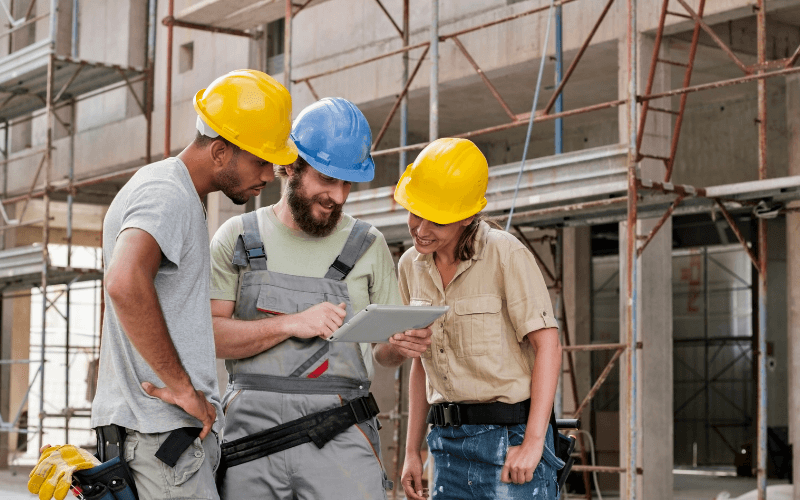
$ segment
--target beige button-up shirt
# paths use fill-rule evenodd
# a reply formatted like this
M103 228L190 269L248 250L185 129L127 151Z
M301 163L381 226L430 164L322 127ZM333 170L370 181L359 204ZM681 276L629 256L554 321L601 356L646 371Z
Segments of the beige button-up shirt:
M399 264L399 286L404 303L412 305L449 305L449 311L432 325L432 344L421 358L426 374L427 400L430 404L445 402L478 403L499 401L513 404L530 398L531 374L535 356L532 346L525 338L528 333L542 329L557 327L545 282L532 254L512 235L481 222L476 238L475 255L471 260L459 262L455 276L445 289L432 255L421 255L412 247L401 258Z

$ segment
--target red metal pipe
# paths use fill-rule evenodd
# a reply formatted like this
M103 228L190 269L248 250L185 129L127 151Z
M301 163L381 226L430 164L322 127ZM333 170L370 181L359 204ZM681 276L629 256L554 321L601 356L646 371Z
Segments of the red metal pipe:
M616 351L609 362L608 362L603 371L578 407L573 414L573 418L577 418L591 401L607 378L614 366L617 360L625 350L627 347L619 347Z
M659 21L658 29L655 37L653 54L652 54L648 77L645 89L645 94L650 94L652 91L656 69L659 58L660 49L661 45L669 0L663 0ZM641 115L638 129L637 140L637 151L641 151L642 142L644 134L644 129L649 108L649 101L645 101L642 106Z
M670 181L673 170L685 109L688 96L687 94L682 94L680 100L679 109L673 130L670 152L670 159L668 163L664 178L666 182ZM689 64L684 75L683 87L688 87L690 84L699 40L700 28L699 23L695 23L689 57ZM700 0L698 11L698 16L701 18L704 12L705 0Z
M747 244L747 242L735 223L732 217L725 207L720 199L716 198L714 200L718 206L723 216L734 234L743 247L755 267L758 270L760 266L759 262L752 250Z
M408 46L360 61L334 69L293 80L293 83L297 83L325 76L363 65L395 55L404 53L414 49L429 46L431 42L422 42L417 44Z
M173 27L173 26L196 30L214 33L224 34L255 39L260 36L256 33L252 33L242 30L200 24L183 21L176 19L171 15L169 15L162 20L162 24L169 27Z
M458 36L485 28L500 24L534 14L549 10L549 4L545 6L536 8L492 21L451 33L440 36L440 40L446 40L446 39L454 36ZM553 6L562 6L577 0L561 0L554 2Z
M396 30L401 38L404 36L403 31L397 24L383 4L380 0L375 0L388 19Z
M677 0L690 15L695 22L699 24L703 29L713 40L733 61L746 75L750 73L747 67L717 35L709 25L702 20L701 15L699 15L683 0Z
M605 17L614 1L615 0L608 0L598 19L595 23L592 29L584 41L575 58L570 65L561 81L545 107L543 113L546 114L551 110L577 65Z
M471 56L458 38L454 36L452 40L460 50L471 65L481 78L487 87L506 113L512 120L516 120L516 116L512 111L480 67Z
M690 93L719 88L762 80L778 76L784 76L795 73L800 72L800 67L793 67L786 69L765 73L754 74L742 77L725 80L692 86L649 95L642 95L637 97L637 101L639 102Z
M685 199L685 195L679 195L663 215L647 236L641 247L637 251L637 257L641 257L641 256L645 249L668 219L672 214L677 206Z
M617 343L619 344L589 344L569 346L562 346L562 351L569 352L588 352L592 351L615 350L623 349L627 348L626 344Z
M429 47L426 47L404 86L401 92L395 102L381 128L372 146L373 149L376 148L386 132L393 117L400 105L416 75L428 51Z

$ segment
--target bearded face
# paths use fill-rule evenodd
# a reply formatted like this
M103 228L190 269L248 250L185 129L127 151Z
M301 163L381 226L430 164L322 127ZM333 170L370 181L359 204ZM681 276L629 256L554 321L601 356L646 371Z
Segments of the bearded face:
M292 174L287 185L287 202L295 222L303 232L315 237L325 237L332 233L340 221L343 205L336 202L324 193L309 195L302 180L311 173L311 169L306 168L299 172L295 170ZM319 206L318 212L315 216L315 206Z

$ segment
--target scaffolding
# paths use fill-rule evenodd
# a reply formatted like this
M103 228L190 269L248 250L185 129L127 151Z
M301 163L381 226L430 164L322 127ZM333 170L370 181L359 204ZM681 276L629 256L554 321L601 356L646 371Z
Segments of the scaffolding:
M0 289L4 295L14 291L38 289L42 295L41 326L41 357L37 360L11 361L38 364L37 369L20 405L10 422L0 421L0 432L36 433L41 448L45 429L62 429L69 435L71 417L88 417L89 410L69 407L69 377L70 355L75 347L70 345L70 298L72 286L80 281L102 280L102 268L85 269L72 266L73 240L73 206L75 202L91 200L91 195L82 195L81 188L130 175L133 169L97 177L75 179L76 103L119 88L127 88L144 116L147 128L144 160L150 162L154 42L155 0L149 0L146 45L147 67L135 67L84 60L78 55L80 0L72 0L70 11L62 10L59 0L50 0L48 12L34 17L35 0L29 0L23 17L15 19L10 11L6 10L9 29L0 34L0 39L8 37L9 54L0 59L0 120L4 132L3 167L2 231L42 224L42 243L0 251ZM47 317L48 310L53 310L66 321L66 360L65 409L57 412L45 412ZM51 205L54 195L66 196L66 266L52 266L49 248L51 241ZM9 128L43 116L46 122L45 144L15 156L10 151ZM8 196L9 164L37 157L39 160L26 195ZM67 179L53 179L56 121L69 134ZM46 20L48 32L45 37L18 50L12 50L12 35L21 29ZM19 426L22 411L37 380L39 385L38 430L32 431ZM42 199L43 218L23 221L31 200ZM68 46L58 38L61 16L70 21ZM5 207L22 202L22 206L14 219L8 217ZM63 425L45 427L45 419L63 419ZM66 306L62 312L55 303L61 296L66 296ZM56 112L64 108L71 118L65 122ZM133 85L144 81L144 90L137 92Z
M800 55L800 46L789 58L767 61L765 0L756 0L758 63L746 66L703 19L705 0L700 0L696 10L683 0L663 0L645 92L638 91L637 0L626 0L627 97L564 111L561 102L564 90L615 0L607 1L562 78L560 36L562 7L578 0L561 0L458 31L439 33L439 0L431 0L430 40L409 45L409 0L403 0L403 20L398 24L380 0L374 0L402 39L402 48L314 74L292 78L292 17L314 1L308 0L298 5L285 0L284 86L305 85L316 100L319 96L312 82L330 75L402 54L403 74L400 91L373 140L373 157L397 154L401 171L406 166L406 152L421 149L438 137L439 45L451 41L466 59L510 120L504 123L450 136L469 138L528 125L531 113L515 114L459 38L527 16L554 12L557 20L557 86L548 102L533 114L532 122L556 121L556 156L527 161L522 172L518 163L491 168L486 210L498 221L506 221L516 202L508 194L517 187L523 200L513 218L516 233L534 253L544 273L554 282L574 401L581 401L571 416L578 417L603 384L617 360L625 355L627 388L624 400L625 413L630 418L619 467L587 466L585 460L573 470L586 472L621 473L625 498L636 499L636 477L643 472L637 465L637 355L642 346L637 323L637 278L639 258L664 224L673 215L706 212L720 212L752 261L758 275L757 383L758 389L757 479L758 499L764 499L766 487L766 216L793 210L785 205L800 198L800 177L767 178L766 79L800 72L794 65ZM571 345L564 309L561 267L563 263L561 229L557 229L554 260L556 269L550 270L525 236L521 227L555 228L626 221L624 285L625 329L618 344L598 345ZM687 99L691 93L756 81L758 86L758 180L703 188L671 183ZM628 136L618 145L560 154L561 118L617 107L626 107ZM366 219L380 228L389 243L400 243L406 236L404 215L396 212L391 200L392 186L350 193L347 213ZM691 86L694 63L701 31L708 35L745 74L741 77ZM429 92L429 141L408 145L408 91L426 57L431 61ZM574 353L605 350L615 353L582 401L578 396L574 376ZM692 36L688 61L672 61L659 56L668 17L691 22ZM642 150L647 117L652 112L675 116L669 153L664 156ZM254 30L239 29L234 33L229 20L236 15L223 16L220 23L194 24L174 18L172 0L168 16L163 22L170 28L177 26L257 38ZM397 371L397 401L391 413L381 415L394 423L394 479L398 480L402 437L399 431L403 417L401 392L402 371ZM653 93L654 76L659 63L685 68L681 88ZM758 215L758 235L752 249L738 228L731 212L753 211ZM398 109L400 113L400 146L378 149ZM662 179L651 179L641 175L640 163L646 160L664 162ZM658 217L658 222L641 242L635 231L639 219ZM678 95L678 110L652 104ZM237 2L237 12L256 7L254 0ZM409 52L419 51L417 63L409 73ZM167 99L171 93L169 76L172 54L168 47ZM169 119L165 131L165 155L169 154ZM220 8L220 2L209 2L211 8ZM517 172L523 181L513 185ZM240 15L237 27L243 27Z
M627 391L622 400L629 423L619 467L579 465L574 471L621 474L625 498L636 498L636 477L643 472L637 465L637 362L642 343L637 323L637 274L642 253L672 215L709 212L722 214L751 260L758 275L757 382L757 483L759 499L764 499L766 486L766 304L767 268L766 216L794 210L787 203L800 198L800 177L767 178L766 79L800 72L795 65L800 54L800 47L787 59L767 60L765 0L756 0L757 64L745 65L704 20L705 0L698 0L696 9L683 0L663 0L644 92L639 91L637 0L625 0L627 20L626 47L627 96L564 111L560 102L565 88L615 1L608 0L565 72L561 76L559 48L558 82L548 103L533 113L514 113L462 41L462 37L531 15L556 15L558 32L562 7L579 0L561 0L450 33L439 33L438 0L428 0L431 5L430 40L410 45L409 0L403 0L403 20L397 23L380 0L374 2L390 20L402 42L401 48L312 75L292 78L292 18L317 0L306 0L299 4L284 0L285 29L284 78L286 88L304 84L315 98L319 97L312 82L330 75L397 55L402 56L403 74L401 88L373 141L373 156L398 155L401 169L407 164L405 153L421 149L439 136L439 44L453 42L508 117L508 122L452 135L466 139L537 123L613 108L623 108L627 117L627 135L619 144L525 161L521 183L515 183L520 163L491 168L487 209L497 221L507 221L509 209L515 208L512 224L518 236L531 249L556 290L573 400L581 402L572 414L577 417L592 400L618 360L625 359ZM758 115L758 181L697 188L671 183L688 96L693 93L757 81ZM563 246L560 228L608 222L626 222L623 278L625 327L618 344L572 345L564 312L563 285ZM97 65L56 54L53 34L36 66L40 80L45 75L42 101L48 121L48 135L39 169L45 172L44 188L36 189L38 172L27 195L4 199L3 205L40 196L44 201L42 263L22 281L46 288L56 282L56 272L47 265L50 193L59 190L71 195L80 184L71 177L60 184L50 179L55 108L75 103L77 96L59 104L69 87L86 96L118 86L130 86L139 78L149 83L145 104L139 103L148 121L147 159L149 163L155 14L154 1L150 0L148 66L141 69ZM220 2L205 2L176 18L172 0L162 23L167 26L167 56L164 155L170 156L172 37L175 26L255 39L263 36L256 26L280 16L279 2L267 2L272 10L262 17L247 16L264 3L256 0L237 0L235 8ZM405 216L396 212L391 200L391 186L350 193L347 212L370 221L381 229L390 243L400 243L405 237ZM696 85L690 84L701 32L706 34L741 70L744 76ZM408 92L426 57L431 63L429 91L429 141L408 145ZM604 350L614 353L588 393L579 399L574 378L574 353ZM660 56L668 20L678 18L692 29L688 61L671 61ZM663 155L647 151L643 141L646 124L652 112L674 117L669 152ZM556 228L554 268L550 269L523 232L523 228ZM404 412L401 397L402 371L396 376L397 398L393 410L380 416L394 423L395 479L399 477ZM664 64L684 68L682 87L661 92L652 91L657 67ZM735 223L734 214L753 211L758 218L757 239L751 247ZM396 113L400 113L400 146L378 149ZM12 92L0 108L0 119L11 120L2 112L13 98L22 114L38 109ZM663 162L664 177L650 178L641 173L641 162ZM637 220L659 218L652 230L640 240L636 234ZM135 169L83 181L89 185L132 174ZM201 8L215 8L228 15L208 16ZM523 202L516 204L510 194L518 186ZM408 55L416 50L418 62L411 69ZM102 77L84 78L91 73L82 68L97 70ZM670 97L679 97L678 110L672 109ZM54 34L56 15L51 15L51 30ZM10 161L6 145L4 166ZM211 17L219 22L196 22ZM7 227L16 225L5 216ZM61 279L70 282L77 273ZM43 317L49 301L43 300Z

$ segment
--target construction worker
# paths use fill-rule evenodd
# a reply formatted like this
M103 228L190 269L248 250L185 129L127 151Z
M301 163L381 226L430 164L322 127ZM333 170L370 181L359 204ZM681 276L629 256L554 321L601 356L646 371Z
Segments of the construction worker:
M478 148L467 139L437 139L425 148L406 170L397 185L393 198L408 211L408 228L414 244L399 260L399 283L404 302L411 305L450 305L449 311L432 325L432 347L413 362L409 382L409 417L405 461L401 481L408 499L418 500L426 497L422 487L422 463L420 448L427 423L434 425L426 439L434 462L432 497L436 499L558 499L556 473L564 464L554 453L553 428L549 423L561 362L561 349L550 299L542 275L531 253L508 233L488 226L480 213L487 203L488 163Z
M273 164L291 164L298 152L289 136L291 124L291 97L285 88L270 76L255 70L238 70L217 79L194 96L198 132L193 142L176 156L142 167L118 193L105 216L103 231L106 303L97 392L92 408L91 425L97 429L99 458L104 462L119 454L129 466L140 499L182 498L218 499L214 477L220 454L218 439L225 422L219 397L209 293L210 260L208 230L203 199L212 192L221 191L236 204L243 204L274 179Z
M212 309L218 358L225 358L230 380L223 401L226 414L220 494L223 499L386 499L385 489L391 486L380 461L377 406L369 390L373 367L372 345L325 341L354 312L372 303L400 304L392 256L380 231L341 212L353 183L373 180L375 167L370 154L371 134L367 120L356 106L342 98L325 98L302 110L293 124L292 137L300 153L296 162L276 170L287 182L279 203L227 221L212 238ZM429 344L430 328L396 334L392 342L378 345L373 358L383 365L396 366L408 357L417 357Z

